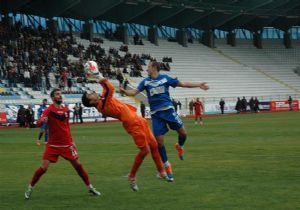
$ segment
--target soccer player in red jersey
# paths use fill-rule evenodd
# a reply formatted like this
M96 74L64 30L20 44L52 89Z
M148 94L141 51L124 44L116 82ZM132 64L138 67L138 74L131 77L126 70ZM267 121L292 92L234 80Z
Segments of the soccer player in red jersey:
M203 105L201 101L200 102L199 98L197 98L195 104L194 102L195 116L195 124L198 124L198 121L202 126L203 122L202 116L203 112Z
M109 116L120 120L123 124L124 129L131 135L136 145L139 149L139 152L136 156L132 168L128 177L128 179L130 186L133 191L138 191L138 187L136 183L136 174L144 159L147 155L150 149L153 160L159 173L157 177L168 180L167 175L164 169L160 156L157 143L150 129L146 120L142 117L138 116L136 112L137 110L136 108L128 104L124 103L113 97L114 90L114 86L106 79L105 79L98 70L97 62L89 61L85 66L85 68L89 68L94 71L92 76L87 75L88 79L98 81L103 88L103 91L101 96L94 92L90 93L84 93L82 97L82 102L84 106L89 107L95 107L98 111L102 113L106 116Z
M57 162L59 156L60 156L69 161L82 179L88 188L90 193L93 195L101 195L91 184L87 173L84 169L82 165L79 161L79 156L71 135L69 121L69 108L62 106L62 94L60 89L56 89L52 90L50 95L52 99L53 104L45 110L40 118L38 119L37 124L39 125L44 122L48 124L49 130L49 137L48 142L46 145L41 166L36 170L25 194L25 199L29 199L34 187L40 178L47 170L50 164Z

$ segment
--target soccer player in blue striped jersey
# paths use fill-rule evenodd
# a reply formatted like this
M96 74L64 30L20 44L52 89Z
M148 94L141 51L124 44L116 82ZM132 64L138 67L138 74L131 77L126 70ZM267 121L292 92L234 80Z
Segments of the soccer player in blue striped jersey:
M141 92L145 90L147 94L148 101L150 105L151 114L153 131L159 146L159 150L161 158L164 164L169 180L174 180L170 162L168 161L167 152L164 143L164 135L169 131L168 127L173 130L176 130L178 134L178 143L175 144L175 148L177 149L179 158L184 161L184 152L183 147L187 137L186 131L183 125L183 123L179 116L175 111L170 97L169 90L170 86L174 88L178 87L195 88L199 88L204 90L208 90L209 86L205 83L193 82L182 82L177 79L164 74L160 74L160 66L158 62L150 62L148 66L147 72L149 77L140 82L136 90L125 90L124 88L120 88L121 92L129 96L134 96Z
M45 138L45 143L47 143L48 139L48 124L45 122L44 121L41 125L41 129L39 134L38 139L36 143L38 146L41 145L41 139L44 134ZM38 118L40 118L45 110L47 109L47 99L43 99L42 103L39 108L38 111Z

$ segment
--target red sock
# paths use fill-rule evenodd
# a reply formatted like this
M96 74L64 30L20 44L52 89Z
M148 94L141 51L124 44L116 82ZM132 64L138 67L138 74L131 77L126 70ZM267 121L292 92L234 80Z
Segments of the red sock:
M159 153L157 143L156 145L154 144L155 145L150 145L150 147L152 158L155 163L157 169L159 173L163 173L164 171L164 169L162 161Z
M87 173L84 169L82 165L80 164L79 166L75 167L76 170L78 174L82 179L87 186L91 185L90 184L90 182L89 177Z
M137 171L142 163L144 159L147 155L149 153L148 148L149 147L144 147L143 149L142 147L140 151L135 158L134 163L130 172L129 178L130 177L135 177Z
M31 183L30 183L32 187L37 183L40 178L46 171L47 170L45 170L41 167L39 167L35 172L32 178Z

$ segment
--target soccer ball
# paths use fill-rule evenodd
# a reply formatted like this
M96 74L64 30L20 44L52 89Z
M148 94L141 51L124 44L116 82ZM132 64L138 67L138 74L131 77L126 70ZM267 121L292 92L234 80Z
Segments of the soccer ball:
M84 69L85 73L89 76L95 76L99 75L99 71L97 63L94 61L87 61L84 65Z

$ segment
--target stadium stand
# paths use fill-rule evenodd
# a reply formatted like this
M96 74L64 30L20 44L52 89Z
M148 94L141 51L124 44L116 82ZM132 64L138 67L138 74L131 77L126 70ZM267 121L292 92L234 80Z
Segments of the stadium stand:
M289 96L299 98L300 84L295 69L299 65L299 41L294 40L291 46L284 48L282 37L300 36L291 33L294 26L299 24L299 17L286 14L297 14L299 5L296 1L271 1L266 2L232 1L229 7L222 0L200 2L188 1L181 5L178 1L121 1L116 4L108 0L104 0L104 4L98 3L97 7L88 0L82 0L67 6L59 2L45 1L43 5L38 4L33 1L27 1L23 5L16 1L0 5L1 20L6 22L0 24L1 47L0 51L1 65L6 62L7 69L0 68L0 81L6 92L1 95L0 103L40 103L42 98L47 98L51 87L59 86L64 87L66 102L71 103L78 102L83 91L94 89L100 90L98 85L86 83L84 77L82 62L87 59L93 59L98 61L102 73L113 81L116 87L128 79L130 88L134 88L147 75L146 71L147 65L152 58L159 61L166 74L177 77L181 80L208 82L211 88L209 92L201 92L196 89L184 89L178 88L171 90L172 97L186 102L182 104L187 107L187 103L190 99L198 97L207 102L211 101L215 102L224 97L226 101L235 101L238 96L252 97L257 96L260 100L285 99ZM262 35L266 26L278 28L278 40L263 39L263 49L256 49L251 42L255 34ZM238 39L235 48L225 44L225 34L233 33L242 31L247 39ZM122 100L136 105L135 99L117 96ZM161 38L156 42L149 36L159 32ZM141 30L148 31L148 39L152 39L151 43L142 36ZM223 32L223 39L217 39L217 33ZM134 23L151 26L143 29ZM119 23L115 25L103 22L103 20ZM126 38L126 31L131 30L131 36ZM138 8L138 12L131 15L130 11ZM138 99L146 100L144 95L140 95ZM164 26L175 27L171 31ZM61 13L57 15L56 5ZM203 44L198 43L197 39L201 39ZM88 12L82 11L83 5ZM283 7L287 10L275 10ZM262 13L269 14L262 17Z

